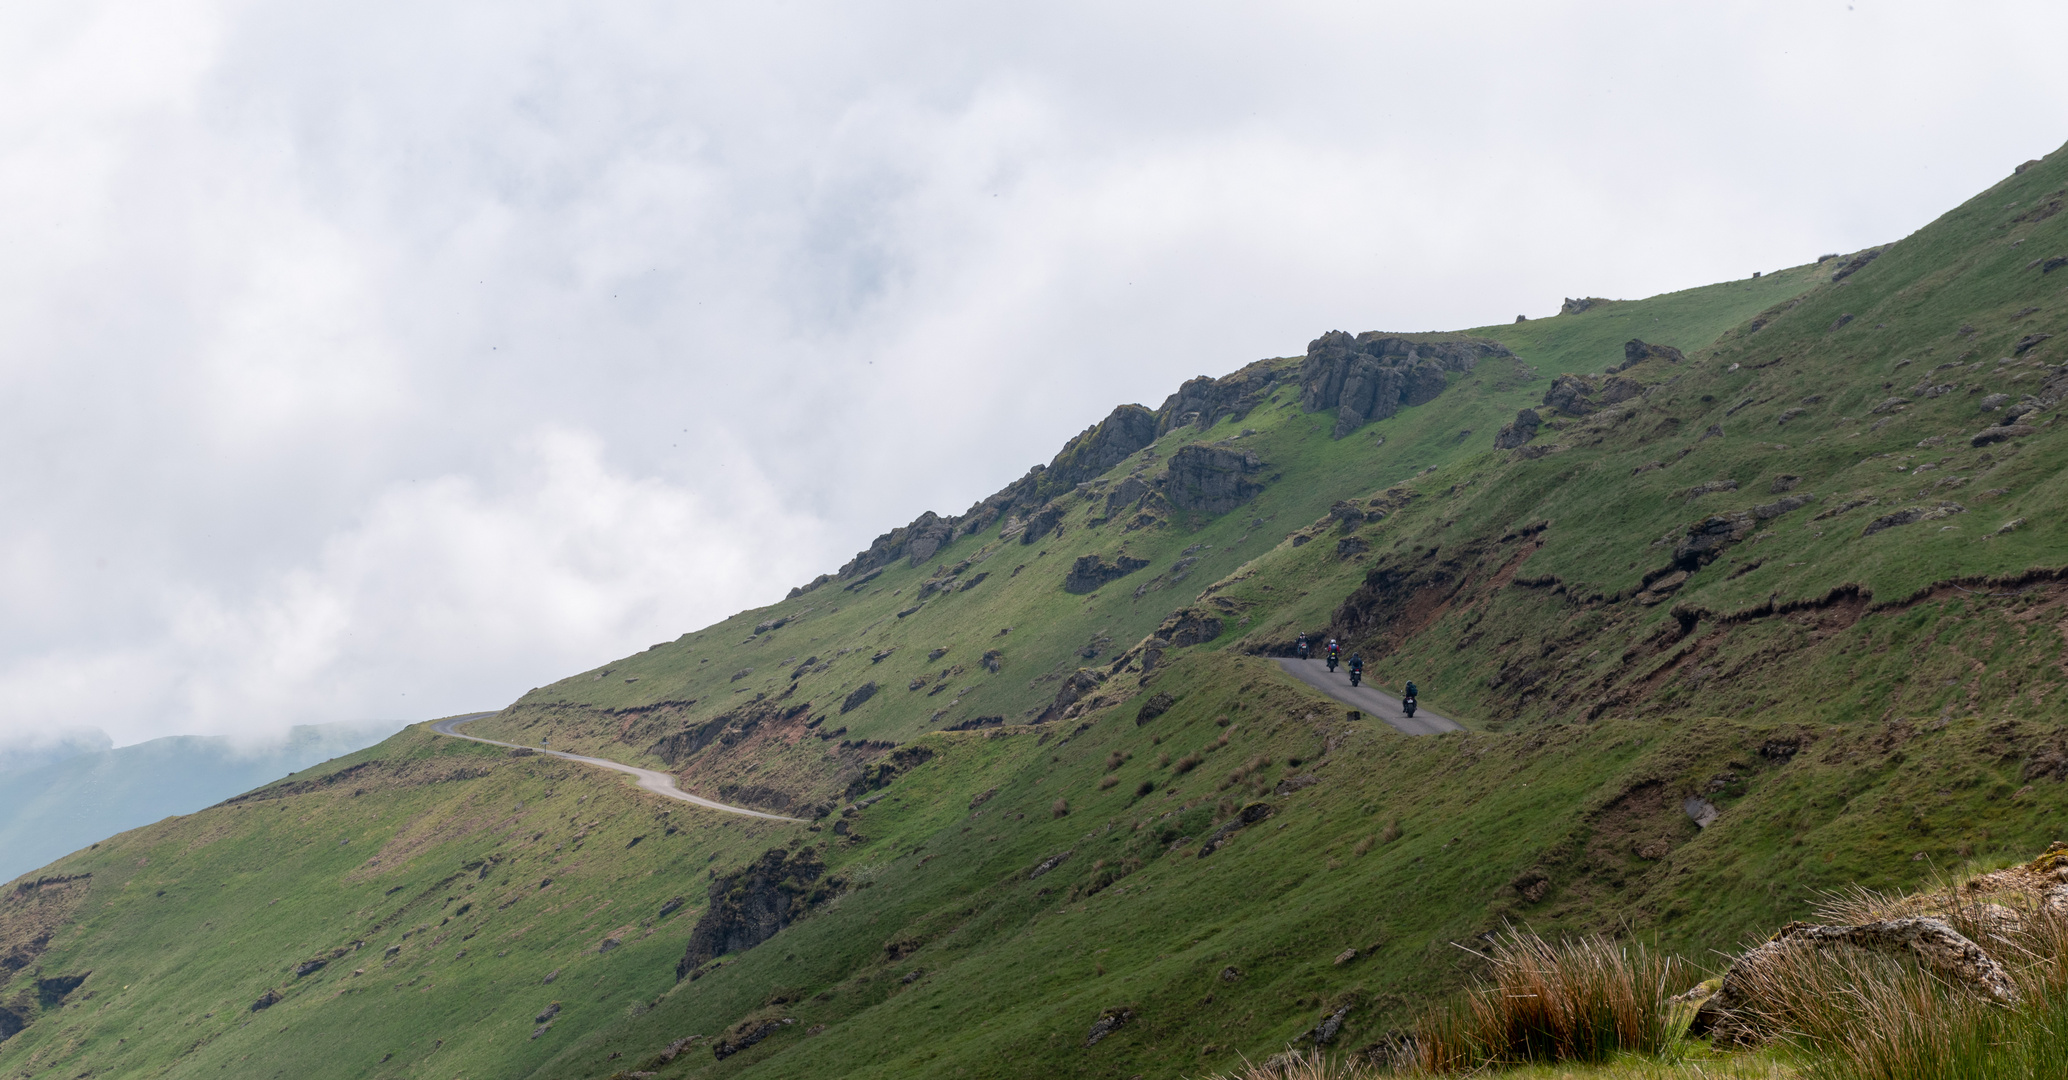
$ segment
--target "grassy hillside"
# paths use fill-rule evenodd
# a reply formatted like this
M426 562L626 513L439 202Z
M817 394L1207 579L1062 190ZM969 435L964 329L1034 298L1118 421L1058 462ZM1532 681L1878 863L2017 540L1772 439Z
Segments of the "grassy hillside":
M759 823L667 804L569 763L411 732L231 803L114 838L23 879L0 902L2 1072L54 1075L902 1076L1199 1075L1263 1057L1336 1017L1336 1047L1368 1045L1477 970L1473 944L1506 925L1638 935L1699 962L1806 911L1818 889L1909 886L1939 867L2009 861L2056 839L2068 750L2055 701L2061 683L2060 370L2049 357L2068 279L2051 277L2068 156L2056 154L1888 248L1736 282L1416 342L1504 343L1431 395L1337 439L1335 409L1308 412L1314 358L1276 360L1173 397L1151 441L1090 476L1099 428L1071 444L1049 474L1087 478L940 529L941 545L873 559L782 601L532 692L473 731L673 770L699 794L795 813L809 824ZM1407 738L1285 677L1272 658L1302 632L1343 636L1381 683L1420 682L1426 699L1473 730ZM1528 406L1543 423L1519 448L1494 449L1494 435ZM1217 503L1175 479L1202 460L1231 495ZM1220 392L1229 416L1184 404Z

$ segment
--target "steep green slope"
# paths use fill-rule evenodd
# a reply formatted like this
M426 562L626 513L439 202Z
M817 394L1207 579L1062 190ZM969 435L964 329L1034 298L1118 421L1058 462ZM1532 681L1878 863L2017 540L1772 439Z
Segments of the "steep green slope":
M2058 574L2060 368L2049 366L2068 155L2056 154L1879 254L1460 335L1321 337L1307 354L1187 384L1157 411L1125 406L1040 469L954 519L926 514L786 600L535 691L474 730L671 769L699 793L796 813L811 824L764 824L664 804L573 765L412 733L244 800L112 839L21 882L0 903L1 1003L22 1030L0 1043L0 1069L23 1075L355 1075L1195 1075L1268 1054L1334 1016L1338 1046L1368 1044L1474 970L1473 940L1506 924L1643 934L1698 961L1804 911L1819 888L1913 885L1938 865L2013 858L2056 837L2068 749L2055 704L2068 602ZM1274 659L1301 632L1338 634L1371 659L1374 682L1418 680L1428 701L1479 731L1403 737L1283 676ZM1343 419L1359 377L1400 394L1398 411L1366 424ZM1513 449L1493 449L1496 432L1530 406L1543 426Z

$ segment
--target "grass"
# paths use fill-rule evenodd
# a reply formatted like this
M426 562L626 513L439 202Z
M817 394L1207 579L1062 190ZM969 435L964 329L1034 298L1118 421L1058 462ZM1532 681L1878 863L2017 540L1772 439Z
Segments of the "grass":
M1634 943L1615 941L1596 935L1554 944L1535 934L1510 928L1494 939L1483 956L1491 970L1488 978L1457 1002L1426 1014L1417 1024L1403 1063L1424 1072L1463 1072L1524 1063L1605 1062L1625 1053L1661 1057L1674 1046L1686 1017L1676 1017L1668 998L1686 990L1694 981L1690 969L1675 958L1657 955Z

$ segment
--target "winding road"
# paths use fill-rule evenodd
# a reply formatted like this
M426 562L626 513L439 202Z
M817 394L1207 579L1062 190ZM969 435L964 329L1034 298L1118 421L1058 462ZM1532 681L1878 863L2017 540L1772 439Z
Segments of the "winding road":
M1409 718L1403 712L1400 699L1379 690L1368 683L1354 688L1349 684L1347 671L1329 672L1324 659L1281 658L1279 662L1288 673L1337 700L1380 718L1397 730L1409 735L1423 735L1462 730L1461 725L1418 704L1416 716Z
M521 749L635 776L639 788L657 795L717 811L772 821L800 822L804 820L721 803L681 791L676 785L674 777L666 773L632 766L608 760L467 735L455 730L458 725L495 714L489 711L458 716L434 722L430 729L440 734L515 749Z

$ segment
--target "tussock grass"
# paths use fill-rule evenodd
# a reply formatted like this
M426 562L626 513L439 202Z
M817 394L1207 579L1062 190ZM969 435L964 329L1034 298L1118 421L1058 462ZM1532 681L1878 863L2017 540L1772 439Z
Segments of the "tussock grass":
M1693 983L1693 974L1679 959L1652 953L1640 945L1591 936L1553 945L1534 933L1512 930L1497 938L1486 955L1492 969L1489 979L1457 1000L1424 1014L1398 1063L1422 1072L1461 1072L1492 1066L1539 1062L1602 1062L1624 1052L1657 1055L1667 1052L1676 1042L1678 1024L1667 999Z
M1975 904L1951 919L2012 972L2021 997L2017 1006L2001 1006L1946 984L1911 962L1844 949L1820 954L1805 949L1788 953L1758 977L1764 1023L1804 1053L1806 1074L1816 1080L2039 1080L2068 1074L2068 918L2042 910L2027 913L2012 926Z

